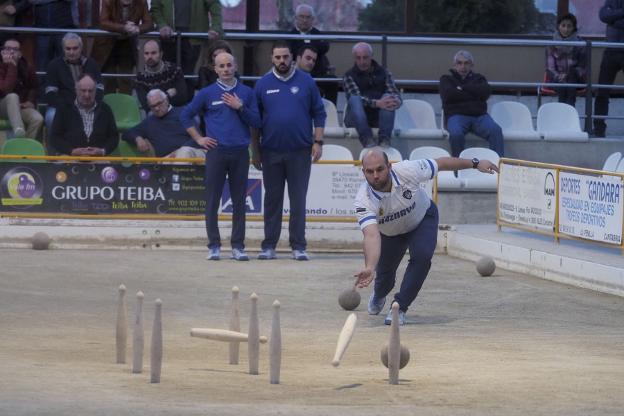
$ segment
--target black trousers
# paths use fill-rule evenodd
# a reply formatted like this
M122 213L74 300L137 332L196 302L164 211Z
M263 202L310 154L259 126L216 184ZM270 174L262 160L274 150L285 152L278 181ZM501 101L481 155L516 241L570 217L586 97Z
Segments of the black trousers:
M600 67L598 83L611 85L613 84L618 72L624 70L624 50L612 50L608 49L604 51ZM594 104L594 114L604 116L608 114L609 100L610 91L607 89L599 89ZM604 120L600 119L594 119L594 128L597 133L604 133L606 130L606 124Z

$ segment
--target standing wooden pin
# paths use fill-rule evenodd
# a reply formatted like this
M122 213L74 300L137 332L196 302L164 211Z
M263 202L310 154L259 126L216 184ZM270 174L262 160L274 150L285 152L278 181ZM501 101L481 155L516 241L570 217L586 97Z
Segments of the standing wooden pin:
M133 330L133 362L132 373L141 373L143 366L144 340L143 318L142 314L144 295L142 291L136 293L137 300Z
M273 304L273 313L272 324L269 349L270 347L270 384L280 384L281 355L281 351L282 347L281 338L280 309L280 302L276 299Z
M116 363L122 364L126 362L127 328L127 320L126 303L125 299L126 289L125 285L121 284L118 289L119 293L117 309L116 336Z
M239 288L235 286L232 289L232 299L230 315L229 330L237 332L240 332L239 302ZM229 347L229 364L235 365L239 364L239 342L230 342Z
M400 354L401 350L400 345L399 320L399 304L395 302L391 306L392 314L391 330L388 351L389 384L397 385L399 382Z
M248 350L249 374L254 375L259 375L259 322L257 306L258 296L254 293L250 296L251 304L251 308L249 321L248 340Z
M161 299L156 299L155 304L155 312L152 332L150 366L150 383L160 383L163 349L162 320L162 303Z

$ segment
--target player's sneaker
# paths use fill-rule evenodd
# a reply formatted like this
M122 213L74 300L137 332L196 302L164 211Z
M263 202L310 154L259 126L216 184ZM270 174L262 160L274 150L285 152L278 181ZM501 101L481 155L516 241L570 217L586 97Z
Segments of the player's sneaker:
M372 293L369 299L368 306L368 313L371 315L378 315L382 310L384 306L386 301L386 297L377 298L374 292Z
M294 260L301 261L308 261L309 259L309 257L305 250L292 250L292 256Z
M212 247L214 248L209 248L209 250L208 254L206 258L208 260L220 260L220 247Z
M245 253L244 249L232 248L231 257L231 259L233 259L237 261L248 261L249 259L248 255Z
M258 254L257 258L260 260L268 260L275 259L277 258L275 249L267 248L268 249L264 249Z
M400 310L398 311L399 325L401 326L406 324L406 321L405 312L404 312ZM390 309L384 321L385 326L386 325L391 325L392 321L392 309Z

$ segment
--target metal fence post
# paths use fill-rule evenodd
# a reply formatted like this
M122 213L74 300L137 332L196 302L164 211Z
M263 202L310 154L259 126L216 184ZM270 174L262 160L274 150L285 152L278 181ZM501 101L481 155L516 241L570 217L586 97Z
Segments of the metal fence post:
M593 133L592 118L593 113L592 102L592 94L593 92L591 72L592 68L592 42L589 40L587 40L585 50L586 48L586 63L587 85L585 95L585 126L584 130L588 133Z

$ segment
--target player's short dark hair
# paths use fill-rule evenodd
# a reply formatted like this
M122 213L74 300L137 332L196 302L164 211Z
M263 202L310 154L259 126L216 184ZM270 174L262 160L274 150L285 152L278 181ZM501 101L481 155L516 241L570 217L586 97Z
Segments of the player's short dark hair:
M285 41L281 40L277 40L277 41L273 43L271 50L272 55L275 49L278 49L285 48L290 50L290 48L289 44Z

